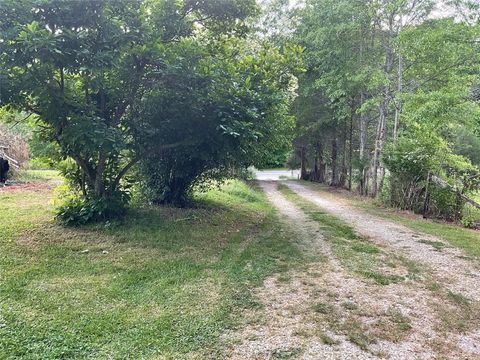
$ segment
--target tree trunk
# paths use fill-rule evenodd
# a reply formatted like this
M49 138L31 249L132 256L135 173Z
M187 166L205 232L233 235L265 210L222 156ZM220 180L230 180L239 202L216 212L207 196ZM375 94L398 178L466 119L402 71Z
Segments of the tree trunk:
M323 144L319 142L319 146L317 150L319 154L320 167L319 182L323 183L325 182L326 170L326 165L323 152Z
M105 190L104 175L107 156L106 152L102 150L101 149L99 156L98 163L96 168L95 173L94 192L97 197L101 197L105 194Z
M365 147L367 136L367 125L365 113L361 111L359 122L359 168L360 174L359 191L361 195L366 194L366 180L365 153ZM359 54L359 58L360 66L363 67L364 65L364 54L365 50L364 47L367 46L367 53L368 51L368 33L373 34L368 28L362 30L362 34L360 44ZM360 99L359 108L363 105L365 101L365 90L362 88L360 92Z
M342 137L343 147L342 151L341 168L340 177L338 186L343 187L345 187L346 182L347 178L346 154L346 151L347 147L346 145L347 139L347 128L346 130L347 124L345 120L343 123Z
M332 177L330 185L333 186L338 186L337 162L338 153L336 132L335 130L332 140L332 152L331 156L332 168Z
M381 193L383 188L385 175L385 168L384 166L380 166L380 176L378 188L378 193Z
M348 188L351 192L352 188L352 174L353 166L352 164L353 146L352 142L353 138L353 128L354 114L355 106L354 102L352 102L351 111L350 123L349 136L349 171Z
M372 168L372 183L371 196L376 197L379 190L379 184L383 182L384 171L381 175L380 181L378 181L378 173L380 166L380 159L384 148L386 137L386 131L387 127L386 124L390 99L390 91L387 84L383 86L383 99L379 111L379 118L377 126L377 130ZM385 66L385 74L388 78L388 75L391 71L393 67L393 57L394 59L393 49L389 48L387 50Z
M403 78L402 73L403 71L402 66L402 58L400 54L398 57L398 75L397 98L395 106L395 116L394 125L393 138L394 142L396 142L398 138L398 131L400 123L400 118L402 107L402 101L401 97L402 89L402 84Z
M325 181L325 165L323 153L323 145L321 142L317 142L316 150L315 165L313 180L317 182L324 183Z
M427 218L427 216L429 208L429 192L430 176L430 172L428 172L427 179L427 181L425 189L425 193L423 209L423 218Z
M314 161L314 168L310 178L310 180L315 182L319 182L319 163L318 154L316 151Z
M377 130L376 135L374 152L371 171L372 183L371 195L372 197L376 197L377 193L377 186L378 168L380 148L380 136L383 126L383 119L382 110L379 111L381 112L377 126Z
M359 170L361 174L360 175L359 193L363 195L366 194L366 187L365 180L366 176L365 161L365 147L367 131L367 127L365 114L363 112L360 114L359 129L359 162L360 166ZM364 91L362 90L360 94L360 107L364 103L365 99Z
M302 146L300 150L301 164L301 179L304 180L308 180L307 166L306 155L306 150L304 146Z
M402 107L402 101L401 96L403 89L403 61L402 56L399 52L398 56L397 89L397 96L395 110L395 117L394 124L393 139L396 143L398 136L398 131L400 122L400 118ZM401 32L403 25L403 20L400 16L400 21L399 32Z

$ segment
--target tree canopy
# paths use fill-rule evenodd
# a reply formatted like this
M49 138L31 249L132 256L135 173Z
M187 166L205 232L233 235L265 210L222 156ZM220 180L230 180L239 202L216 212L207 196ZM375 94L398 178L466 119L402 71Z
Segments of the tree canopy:
M303 48L306 71L299 76L299 96L295 103L296 125L295 155L301 164L303 178L349 188L356 187L359 193L376 197L380 195L391 204L413 210L424 211L430 173L442 178L455 189L476 194L469 179L478 178L478 166L479 105L477 90L479 82L479 43L478 4L467 1L458 1L447 4L429 0L416 1L402 0L379 1L331 0L308 0L299 8L291 10L283 8L292 25L280 41L300 44ZM449 218L458 216L457 194L450 189L436 199L433 195L430 200L430 212ZM445 205L444 196L450 197L449 206Z
M355 190L363 195L378 197L395 206L453 219L461 218L465 195L476 196L480 180L480 150L479 7L476 1L396 0L309 0L294 3L284 0L275 0L258 3L253 0L97 0L81 1L59 0L4 0L0 5L0 100L5 109L34 115L27 121L35 121L37 139L53 155L69 181L68 201L60 209L63 218L76 219L75 214L85 211L87 220L122 211L130 196L132 187L140 190L148 202L186 205L193 189L230 176L238 176L247 166L280 163L289 151L293 154L287 163L301 167L301 178Z
M1 50L1 103L11 108L31 112L37 116L38 127L45 137L58 144L61 158L73 160L72 166L65 167L72 188L80 197L73 210L89 201L102 203L96 207L104 210L111 203L120 208L128 194L125 176L140 160L149 183L158 187L153 191L173 202L182 201L197 179L230 167L260 161L269 146L291 126L287 111L294 67L291 58L299 51L294 47L278 49L259 39L252 31L253 19L259 9L253 0L233 1L108 0L82 1L59 0L43 1L4 1L0 6ZM177 195L168 197L164 192L173 182ZM176 179L185 178L182 185Z

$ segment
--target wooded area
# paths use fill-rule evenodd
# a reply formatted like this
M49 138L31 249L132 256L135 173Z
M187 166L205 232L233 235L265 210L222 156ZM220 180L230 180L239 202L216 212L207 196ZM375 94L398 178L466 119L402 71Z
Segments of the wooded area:
M33 133L32 147L69 180L69 190L62 195L58 208L59 218L79 223L121 215L132 197L146 202L187 206L194 188L206 188L217 180L247 175L246 168L287 164L301 169L301 178L346 189L381 200L389 205L471 225L479 216L467 204L477 203L480 159L479 5L473 1L397 0L318 0L298 1L276 0L257 4L254 0L188 1L24 1L6 0L0 6L1 91L2 117L11 124L28 123ZM450 188L433 183L427 193L429 173L450 184Z
M295 145L296 155L291 164L300 163L303 178L345 188L373 197L379 197L392 206L421 212L425 197L429 172L442 179L466 195L474 197L479 185L480 120L479 103L479 49L478 2L443 2L426 0L370 1L345 1L313 0L292 11L281 1L272 7L273 13L283 9L286 15L277 22L278 29L289 27L291 32L277 32L277 42L295 42L304 48L305 71L299 78L299 95L294 106L297 122ZM428 196L430 215L451 219L462 218L463 201L451 190L433 185Z

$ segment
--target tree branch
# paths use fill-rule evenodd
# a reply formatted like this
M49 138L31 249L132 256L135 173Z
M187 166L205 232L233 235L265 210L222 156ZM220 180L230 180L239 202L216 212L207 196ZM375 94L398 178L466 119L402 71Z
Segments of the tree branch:
M142 159L148 152L142 152L133 157L132 159L119 173L115 178L110 187L109 191L114 191L118 185L120 181L132 167ZM152 153L158 153L165 150L170 149L184 145L189 145L195 143L191 140L187 140L189 141L184 140L184 141L177 142L160 146L153 149Z

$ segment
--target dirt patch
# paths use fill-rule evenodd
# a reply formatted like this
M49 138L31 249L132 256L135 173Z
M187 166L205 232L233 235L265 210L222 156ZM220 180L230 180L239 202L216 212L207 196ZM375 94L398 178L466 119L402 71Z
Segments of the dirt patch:
M28 191L41 192L47 190L51 190L57 186L58 184L52 181L34 181L30 182L17 182L5 185L6 186L0 186L0 193L5 192Z

